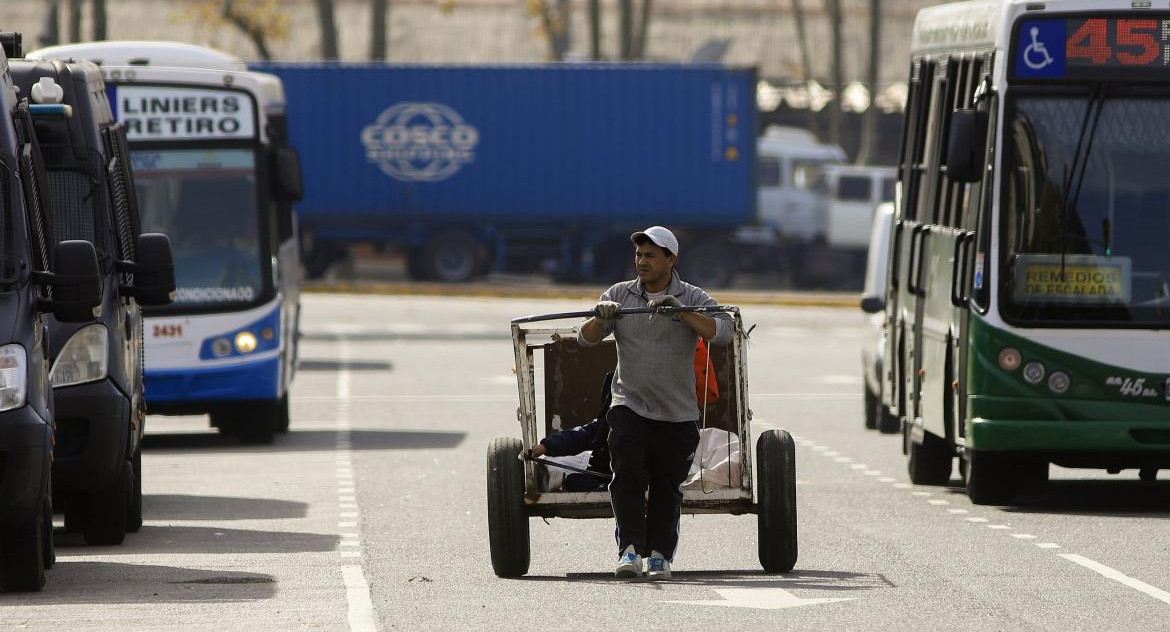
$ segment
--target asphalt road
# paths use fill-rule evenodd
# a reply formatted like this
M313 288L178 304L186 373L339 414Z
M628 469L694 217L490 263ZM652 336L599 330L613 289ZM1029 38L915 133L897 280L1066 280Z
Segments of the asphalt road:
M525 579L503 580L492 573L487 542L484 454L492 437L520 435L508 320L517 315L588 308L581 300L306 295L301 369L294 386L292 431L267 447L240 447L207 428L206 419L150 417L144 458L145 526L119 547L86 547L77 536L57 534L58 562L40 594L0 594L0 629L70 630L679 629L759 630L1154 630L1170 628L1170 558L1165 531L1170 511L1170 483L1142 484L1134 471L1117 475L1052 468L1052 483L1014 507L976 507L955 487L919 487L908 484L899 439L863 429L859 349L864 333L861 312L848 308L745 305L745 322L757 325L748 350L753 431L783 427L797 438L800 556L793 573L764 575L756 557L756 517L719 515L684 517L673 579L662 583L614 580L613 524L610 520L531 519L532 564Z

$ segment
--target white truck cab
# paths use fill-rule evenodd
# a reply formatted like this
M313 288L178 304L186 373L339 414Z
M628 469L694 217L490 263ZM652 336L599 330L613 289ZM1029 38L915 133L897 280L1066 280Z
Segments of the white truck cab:
M897 175L895 167L835 164L826 166L824 173L829 196L826 237L826 242L830 247L852 249L865 249L869 243L876 207L880 204L893 201Z
M757 142L758 215L760 222L773 228L784 238L801 243L813 243L824 239L828 230L827 221L828 188L825 173L826 166L843 162L847 155L839 146L822 143L809 131L795 127L770 126Z

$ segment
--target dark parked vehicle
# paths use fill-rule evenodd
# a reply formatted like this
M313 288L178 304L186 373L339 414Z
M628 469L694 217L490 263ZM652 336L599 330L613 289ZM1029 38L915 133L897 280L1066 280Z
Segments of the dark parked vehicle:
M146 413L143 383L143 336L140 306L165 305L174 298L174 269L169 239L163 234L142 234L125 135L113 116L99 67L90 62L39 61L24 60L11 62L12 78L37 107L57 107L34 119L36 137L45 156L47 192L53 207L52 224L54 238L92 242L98 256L101 288L101 310L91 323L73 323L55 319L49 323L50 379L54 394L56 454L52 469L54 501L64 511L66 530L82 532L88 544L121 544L127 531L137 531L142 522L140 449Z
M101 303L97 256L91 243L83 241L56 241L48 201L44 166L34 133L29 103L19 100L8 69L7 54L19 55L19 36L0 34L5 53L0 54L0 187L0 309L0 587L6 590L39 590L45 583L45 572L54 562L50 469L53 456L53 403L49 387L49 320L61 323L92 322L94 310Z

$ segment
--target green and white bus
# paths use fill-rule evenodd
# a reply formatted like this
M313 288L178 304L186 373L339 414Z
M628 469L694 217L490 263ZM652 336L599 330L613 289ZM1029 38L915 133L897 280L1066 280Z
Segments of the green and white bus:
M1109 470L1137 469L1143 480L1154 480L1159 468L1170 467L1170 148L1170 10L1145 0L982 0L923 9L916 20L885 308L890 328L881 406L901 421L911 480L919 484L947 484L957 455L970 499L977 504L1009 504L1021 485L1047 480L1049 465Z

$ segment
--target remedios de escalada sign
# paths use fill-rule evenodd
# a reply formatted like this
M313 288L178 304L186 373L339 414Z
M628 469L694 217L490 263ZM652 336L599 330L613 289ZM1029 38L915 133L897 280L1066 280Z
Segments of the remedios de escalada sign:
M479 131L465 121L455 110L441 103L404 102L393 105L382 112L374 122L362 129L361 138L368 160L396 180L412 182L436 182L449 178L466 165L474 161L476 147L479 141Z

